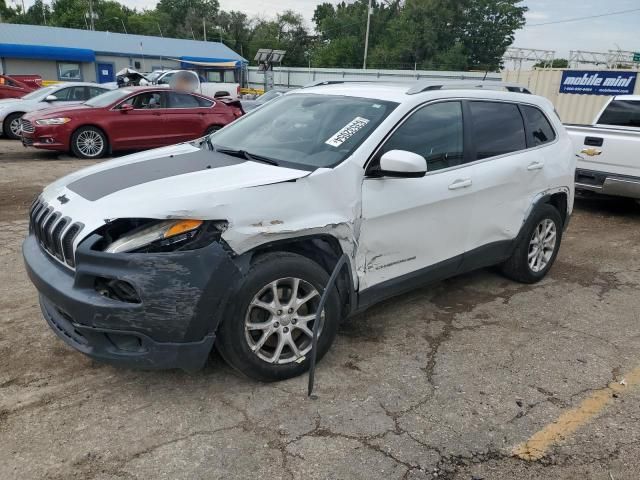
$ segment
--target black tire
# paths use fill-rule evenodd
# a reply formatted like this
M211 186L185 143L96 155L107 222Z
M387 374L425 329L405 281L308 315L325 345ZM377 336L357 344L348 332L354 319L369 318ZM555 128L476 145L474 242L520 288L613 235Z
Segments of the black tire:
M239 290L229 303L232 311L227 315L217 333L216 348L227 363L242 374L259 381L267 382L285 380L302 374L309 369L310 351L295 360L290 360L296 356L289 346L290 355L283 360L289 363L270 363L258 355L265 353L261 347L256 354L250 349L249 341L260 343L255 339L263 337L264 330L245 331L245 319L253 320L253 312L261 313L260 308L249 305L260 292L269 292L268 287L273 281L300 278L300 290L303 294L302 285L313 287L319 295L306 303L318 302L330 277L326 271L312 260L297 254L282 252L275 252L259 257L251 267ZM340 311L339 295L335 287L327 299L324 310L325 316L318 338L317 351L317 360L320 360L329 349L335 337L340 320ZM265 323L269 322L281 329L279 333L273 333L264 344L266 350L269 342L278 342L283 329L287 331L286 325L290 326L289 335L293 337L294 332L304 348L300 352L310 349L310 341L306 344L308 336L298 330L303 323L294 326L296 312L280 324L274 322L281 318L264 312ZM308 329L312 329L312 323L307 323ZM272 347L275 355L276 347ZM286 355L283 347L282 354Z
M91 126L85 126L77 129L73 134L71 140L71 149L73 154L77 157L83 159L98 159L103 157L108 152L109 146L107 137L101 129ZM101 148L97 148L94 154L91 149L81 144L83 139L88 136L94 138L98 142L98 137L101 144Z
M563 226L562 217L555 207L549 204L542 204L536 208L524 226L511 257L506 262L501 265L501 271L506 277L519 282L529 284L535 283L543 279L551 268L559 251L563 230ZM530 246L532 249L536 248L530 244L534 241L534 235L541 224L546 221L554 222L555 230L555 244L550 256L543 267L536 271L532 267L529 262Z
M13 133L11 125L14 121L20 121L20 118L25 114L21 112L16 112L18 113L13 113L7 116L4 121L3 126L3 133L7 138L17 140L21 138L19 134Z
M205 136L207 136L221 129L222 127L218 125L214 125L208 127L205 132Z

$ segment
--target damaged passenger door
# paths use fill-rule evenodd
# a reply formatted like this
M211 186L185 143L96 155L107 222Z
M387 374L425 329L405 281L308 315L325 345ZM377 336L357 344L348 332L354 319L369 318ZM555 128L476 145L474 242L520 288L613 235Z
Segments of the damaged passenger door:
M473 189L472 168L465 165L462 105L460 101L444 101L420 107L404 120L376 152L368 165L362 189L362 224L358 250L357 266L363 303L372 302L399 292L423 281L450 276L456 272L461 262L464 251L470 217L469 196ZM427 173L420 178L393 178L380 171L380 157L391 150L404 150L420 155L426 159Z

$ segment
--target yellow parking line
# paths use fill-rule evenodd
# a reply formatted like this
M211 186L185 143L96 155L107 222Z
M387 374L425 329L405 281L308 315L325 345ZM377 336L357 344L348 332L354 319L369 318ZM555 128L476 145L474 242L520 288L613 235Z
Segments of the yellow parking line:
M514 448L513 455L524 460L533 461L541 459L550 447L566 438L602 411L612 400L615 393L619 393L628 388L640 384L640 366L623 376L624 382L612 382L605 388L595 391L588 397L581 402L579 406L564 413L555 421L536 433L527 441Z

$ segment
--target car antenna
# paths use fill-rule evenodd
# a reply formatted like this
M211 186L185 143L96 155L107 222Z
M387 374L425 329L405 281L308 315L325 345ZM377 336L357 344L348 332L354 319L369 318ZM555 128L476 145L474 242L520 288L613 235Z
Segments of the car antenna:
M310 364L308 382L308 397L314 400L317 399L317 395L312 395L314 386L315 376L316 357L317 347L317 339L319 326L322 313L327 299L337 280L338 275L344 266L348 265L349 259L347 255L343 254L336 264L333 270L320 300L313 327L312 336L312 346L310 354Z

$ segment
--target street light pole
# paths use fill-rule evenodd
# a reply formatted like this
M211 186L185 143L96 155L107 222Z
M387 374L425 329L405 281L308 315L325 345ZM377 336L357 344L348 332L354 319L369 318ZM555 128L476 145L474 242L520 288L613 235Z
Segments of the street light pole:
M93 4L92 0L89 0L90 21L90 26L92 31L96 30L95 29L94 19Z
M366 69L367 61L368 48L370 28L370 20L372 8L372 0L369 0L367 12L367 24L366 28L365 47L364 54L363 69Z
M120 17L113 17L113 19L119 20L121 23L123 27L124 33L126 34L128 33L126 29L126 27L122 18Z

